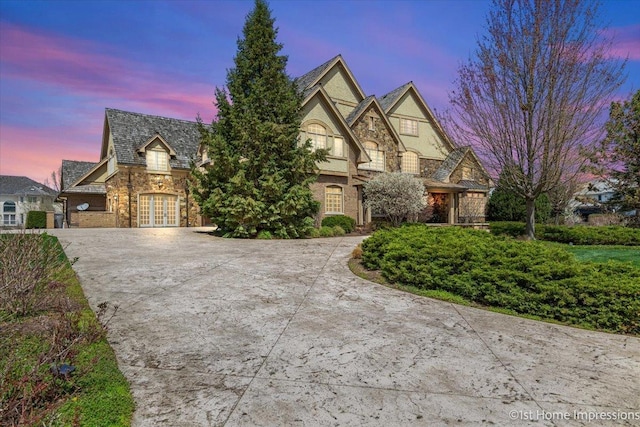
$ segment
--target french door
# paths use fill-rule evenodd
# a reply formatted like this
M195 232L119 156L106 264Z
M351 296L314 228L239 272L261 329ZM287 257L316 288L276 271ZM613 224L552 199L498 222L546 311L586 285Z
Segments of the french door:
M162 194L141 194L139 197L139 227L172 227L179 226L179 206L177 196Z

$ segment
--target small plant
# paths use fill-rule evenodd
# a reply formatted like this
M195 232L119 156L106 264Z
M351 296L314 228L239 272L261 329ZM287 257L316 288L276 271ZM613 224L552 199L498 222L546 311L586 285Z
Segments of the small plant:
M326 226L322 226L319 230L320 237L333 237L335 232L333 227Z
M336 215L325 217L322 221L321 226L327 226L332 227L337 225L341 227L346 233L350 233L354 231L356 222L355 219L345 215Z
M257 239L260 239L269 240L273 238L271 233L267 230L263 230L259 232L257 236Z
M27 213L25 228L30 229L42 229L46 228L46 211L38 211L32 210Z
M320 230L319 228L311 228L307 234L309 238L317 238L321 237Z
M336 236L343 236L346 234L344 229L341 226L337 225L332 227L333 229L333 235Z
M352 258L357 259L361 259L362 257L362 249L361 244L358 244L353 250L351 254Z

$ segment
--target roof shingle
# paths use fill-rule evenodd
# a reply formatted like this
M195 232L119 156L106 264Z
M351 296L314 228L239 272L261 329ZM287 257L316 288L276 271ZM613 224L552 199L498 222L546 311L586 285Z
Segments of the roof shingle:
M0 194L7 195L21 195L44 196L56 196L56 191L25 176L20 176L0 175Z

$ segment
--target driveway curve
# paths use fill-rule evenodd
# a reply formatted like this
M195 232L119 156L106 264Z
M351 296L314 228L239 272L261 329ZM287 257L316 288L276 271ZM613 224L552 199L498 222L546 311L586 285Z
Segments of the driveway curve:
M362 280L348 271L347 260L360 237L282 241L220 239L189 228L175 229L77 229L51 230L62 241L70 258L79 257L74 266L92 308L104 301L120 306L110 323L108 336L137 403L133 426L330 426L530 425L532 420L539 425L640 425L640 339L587 331L498 314L415 296Z

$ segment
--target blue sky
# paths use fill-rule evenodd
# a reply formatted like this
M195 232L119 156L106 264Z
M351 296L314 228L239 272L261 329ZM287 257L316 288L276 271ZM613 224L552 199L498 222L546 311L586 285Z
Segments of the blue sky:
M23 1L0 0L0 175L24 175L41 182L65 159L99 161L105 107L192 120L199 113L206 122L214 118L214 88L225 84L227 69L233 66L237 38L241 35L246 15L253 7L253 1L150 1L75 0ZM269 4L279 30L279 41L284 44L283 53L289 56L288 71L291 76L298 76L341 53L366 94L382 95L409 81L414 82L429 105L436 110L446 109L458 66L474 52L477 38L483 34L490 1L480 0L348 1L318 0L314 1L272 0ZM628 78L618 95L621 100L640 87L640 0L610 0L602 2L601 17L617 41L611 57L629 57L626 70Z

